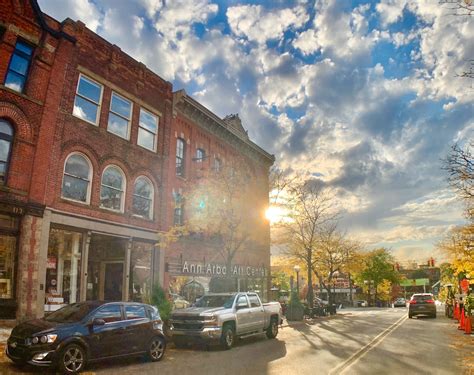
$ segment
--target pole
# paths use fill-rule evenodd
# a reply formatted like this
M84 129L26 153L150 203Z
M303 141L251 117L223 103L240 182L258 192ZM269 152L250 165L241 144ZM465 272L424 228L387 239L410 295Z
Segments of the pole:
M297 278L296 282L297 288L297 294L299 299L299 271L296 271L296 278Z

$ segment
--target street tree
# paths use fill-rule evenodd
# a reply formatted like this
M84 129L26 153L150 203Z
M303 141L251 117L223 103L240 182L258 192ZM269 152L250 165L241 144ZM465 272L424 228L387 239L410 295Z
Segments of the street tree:
M450 230L444 239L436 246L448 256L451 266L450 268L453 272L453 276L457 277L459 276L474 277L474 224L467 224L467 225L456 227ZM445 275L449 276L448 271Z
M473 220L474 220L474 157L473 153L474 145L474 141L471 141L468 145L463 148L457 144L453 145L444 163L444 168L447 172L448 176L448 183L454 190L465 202L467 209L467 216Z
M350 279L350 266L353 265L358 257L359 244L347 239L345 233L338 231L337 222L330 222L320 227L317 234L317 245L315 251L314 258L311 267L321 286L326 290L329 302L334 304L334 287L336 279L341 273L349 274Z
M212 284L221 291L235 290L236 274L232 264L238 252L258 252L268 238L264 217L265 205L268 195L266 188L267 182L258 181L255 172L246 160L241 157L234 157L212 168L202 167L189 177L179 194L175 194L175 205L185 212L184 221L175 221L174 225L166 231L159 234L159 241L162 248L172 247L179 242L185 247L186 242L197 238L215 250L213 258L206 261L222 263L225 267L225 274L222 274L218 284Z
M374 301L377 300L379 286L388 281L392 283L398 282L399 278L399 274L395 269L395 261L389 250L384 248L380 248L371 251L365 255L363 270L358 275L358 279L359 283L367 288L368 294L370 297L370 292L372 285L374 290Z
M306 298L309 306L312 307L314 302L313 281L313 266L317 259L318 247L320 243L319 233L324 225L337 220L338 214L332 192L323 186L319 181L312 179L298 178L287 185L284 192L286 214L286 218L279 223L279 242L284 244L285 252L289 257L297 262L302 262L307 273L307 278L308 288Z

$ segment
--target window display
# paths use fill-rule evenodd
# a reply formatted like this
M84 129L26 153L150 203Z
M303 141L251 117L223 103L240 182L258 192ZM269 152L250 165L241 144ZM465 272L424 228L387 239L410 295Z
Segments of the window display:
M66 304L78 302L79 299L82 246L82 233L52 228L50 232L47 262L46 266L45 311L54 311Z
M140 242L134 242L131 253L130 274L131 279L129 284L130 290L129 297L131 301L142 302L146 302L151 290L151 275L152 253L154 245L150 243Z
M0 238L0 299L9 299L13 298L14 265L15 263L16 237L1 235Z

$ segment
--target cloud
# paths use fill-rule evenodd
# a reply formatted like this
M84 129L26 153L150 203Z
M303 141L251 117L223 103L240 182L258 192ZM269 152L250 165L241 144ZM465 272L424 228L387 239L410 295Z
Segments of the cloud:
M101 22L101 14L98 8L93 1L87 0L41 0L41 8L43 12L54 16L57 20L62 21L67 18L70 18L74 20L80 20L85 23L88 28L96 32Z
M290 28L300 28L307 22L309 18L304 7L298 6L292 8L288 8L268 10L259 5L241 5L227 8L227 14L229 25L232 31L236 36L245 38L250 41L262 44L270 40L280 40L283 36L284 32Z

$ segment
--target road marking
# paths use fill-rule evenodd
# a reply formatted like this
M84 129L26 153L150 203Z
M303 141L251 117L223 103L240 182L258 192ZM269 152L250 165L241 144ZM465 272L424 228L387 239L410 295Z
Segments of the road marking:
M378 335L371 341L351 356L345 361L329 372L329 375L338 374L344 374L347 370L372 349L382 342L383 339L401 325L408 319L408 316L404 315L394 323Z

